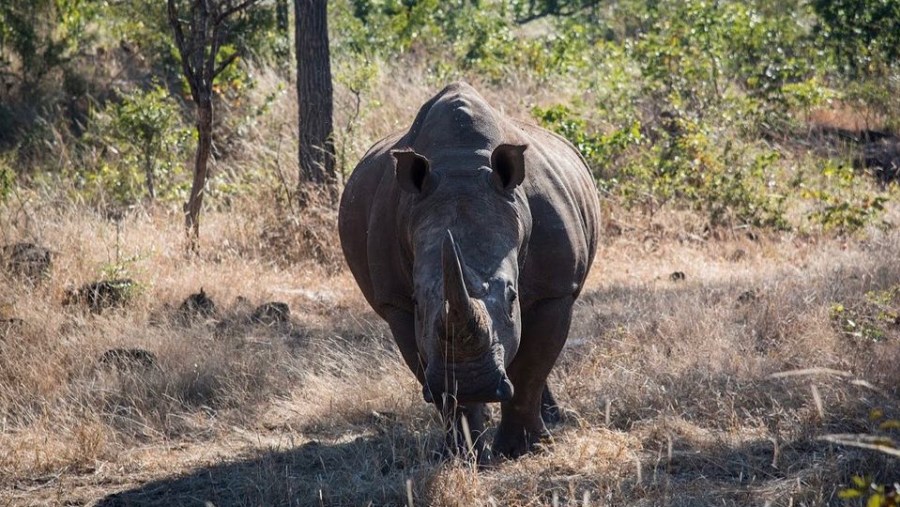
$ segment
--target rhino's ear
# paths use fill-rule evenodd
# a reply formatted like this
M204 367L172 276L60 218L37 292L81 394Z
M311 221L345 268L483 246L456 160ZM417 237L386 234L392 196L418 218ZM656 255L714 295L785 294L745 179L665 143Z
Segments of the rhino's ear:
M428 175L430 171L430 163L428 159L412 150L392 150L391 153L395 160L395 177L402 190L408 192L417 194L422 192Z
M524 153L528 146L522 145L500 144L493 152L491 156L491 164L495 183L502 189L508 191L513 189L524 181L525 173Z

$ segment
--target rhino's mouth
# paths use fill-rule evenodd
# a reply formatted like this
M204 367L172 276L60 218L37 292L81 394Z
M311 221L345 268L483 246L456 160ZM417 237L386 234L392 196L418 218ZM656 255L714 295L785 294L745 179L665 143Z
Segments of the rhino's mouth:
M426 402L442 404L445 398L450 398L459 403L481 403L510 401L514 393L514 388L505 371L492 360L487 359L475 362L458 362L449 364L429 365L426 369L426 382L423 388L423 396Z

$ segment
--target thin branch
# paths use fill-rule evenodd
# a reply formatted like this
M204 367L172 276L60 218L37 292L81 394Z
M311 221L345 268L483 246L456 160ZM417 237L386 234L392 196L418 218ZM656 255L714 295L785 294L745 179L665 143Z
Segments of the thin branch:
M210 44L210 53L205 62L203 73L205 79L210 89L212 89L212 85L216 74L215 69L215 61L220 47L219 32L221 25L219 22L214 22L213 27Z
M175 5L175 0L168 0L167 4L168 6L167 10L168 14L169 22L173 29L177 48L178 48L179 52L184 53L184 36L178 16L177 9Z
M827 368L816 367L816 368L797 369L774 373L767 376L770 379L775 379L799 376L817 375L819 374L840 376L841 377L849 377L853 375L849 372Z
M891 456L900 457L900 450L895 447L893 441L889 438L863 434L833 434L820 437L820 440L827 441L836 444L878 451Z
M227 9L218 15L215 19L216 24L220 23L232 15L251 6L259 0L246 0L238 4Z
M214 79L232 63L239 57L239 53L235 52L227 57L214 71L212 77Z

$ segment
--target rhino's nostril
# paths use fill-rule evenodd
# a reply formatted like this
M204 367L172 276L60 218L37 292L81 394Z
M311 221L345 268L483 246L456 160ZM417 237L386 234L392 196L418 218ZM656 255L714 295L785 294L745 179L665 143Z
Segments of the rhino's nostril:
M504 375L499 384L496 391L496 396L499 402L503 402L510 401L513 397L514 393L514 389L512 384L510 380Z

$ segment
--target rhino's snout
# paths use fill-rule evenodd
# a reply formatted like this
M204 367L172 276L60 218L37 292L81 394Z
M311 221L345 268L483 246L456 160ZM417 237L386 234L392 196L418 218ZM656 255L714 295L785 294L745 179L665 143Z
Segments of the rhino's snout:
M492 376L495 381L486 383L483 387L475 383L467 382L457 377L456 381L445 382L443 378L429 379L423 387L423 397L426 403L434 403L436 399L440 401L445 394L452 398L459 403L477 403L506 402L512 400L514 393L514 386L504 371L498 371L496 376ZM448 389L443 388L446 384L451 384Z

